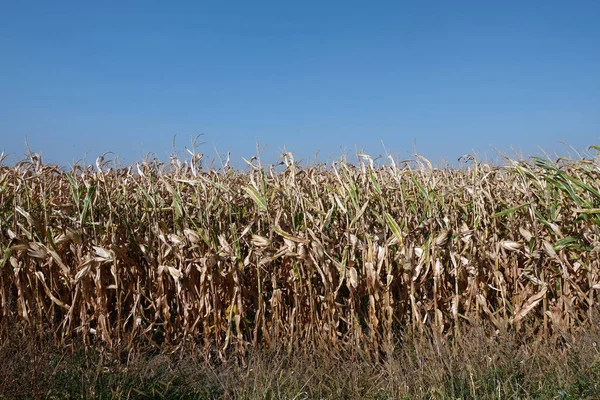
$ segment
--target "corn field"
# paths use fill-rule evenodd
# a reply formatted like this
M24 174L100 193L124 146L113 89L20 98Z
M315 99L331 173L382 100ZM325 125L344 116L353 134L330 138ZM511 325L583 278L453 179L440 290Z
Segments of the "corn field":
M292 153L283 153L280 166L264 166L255 158L248 162L248 171L204 169L202 154L192 153L191 157L162 162L150 160L119 169L100 156L94 166L76 166L69 170L43 163L39 155L31 154L13 166L0 165L0 321L13 321L41 332L51 332L57 342L67 344L78 337L89 345L132 347L139 343L179 346L190 345L221 355L244 355L252 348L282 346L290 350L337 348L373 354L392 351L403 332L433 331L441 338L458 337L464 327L483 323L502 329L526 329L539 336L576 330L592 320L600 288L600 158L555 161L539 158L516 161L506 158L504 167L491 166L468 156L462 168L435 169L423 156L401 163L390 157L381 162L359 153L357 163L336 162L305 167L295 162Z

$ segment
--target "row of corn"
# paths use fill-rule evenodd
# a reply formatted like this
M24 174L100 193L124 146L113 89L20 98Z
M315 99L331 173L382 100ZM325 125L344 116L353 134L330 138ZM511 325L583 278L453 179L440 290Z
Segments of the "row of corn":
M373 354L392 351L405 332L432 331L441 338L459 337L464 328L482 323L500 329L522 329L537 336L576 330L593 320L600 287L600 158L574 160L533 158L523 162L506 158L504 166L491 166L468 156L460 167L436 169L422 156L400 163L391 158L378 161L359 153L357 163L338 162L302 167L286 152L277 166L262 166L257 158L249 161L247 171L205 169L201 154L164 163L152 159L121 169L100 157L94 166L76 166L68 170L45 164L35 153L13 166L0 166L0 321L17 321L44 333L51 332L59 343L67 343L78 337L90 345L135 346L140 343L198 346L217 353L243 355L252 347L284 346L289 349L347 349Z

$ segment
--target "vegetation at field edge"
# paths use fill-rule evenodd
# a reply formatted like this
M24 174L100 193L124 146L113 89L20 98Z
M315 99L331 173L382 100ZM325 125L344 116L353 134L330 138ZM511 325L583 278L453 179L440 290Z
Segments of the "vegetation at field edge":
M283 153L280 166L263 166L258 157L248 161L249 171L206 169L201 153L191 152L186 159L173 158L166 164L152 159L119 169L100 156L94 166L76 165L70 170L46 164L35 153L13 166L0 165L0 319L4 349L11 349L15 330L25 332L34 342L53 344L47 353L64 355L71 365L96 359L104 367L107 355L202 354L208 364L227 366L233 376L252 377L248 369L234 369L255 363L268 375L270 357L280 363L315 363L320 382L327 381L324 364L350 377L364 365L390 379L381 368L393 366L422 384L461 397L475 396L479 386L497 388L500 382L519 386L526 373L510 362L536 360L557 385L562 381L552 374L562 371L568 379L597 374L597 360L584 368L574 349L599 324L595 312L600 286L600 157L515 160L506 157L504 166L491 166L468 155L463 168L437 169L421 156L401 163L390 157L384 163L360 153L356 165L342 161L305 167L295 162L292 153ZM467 382L452 363L460 358L471 334L486 327L478 342L497 349L497 338L511 338L511 352L497 369L495 363L473 365ZM443 355L448 356L438 383L411 375L417 364L424 375L427 371L422 362L431 345L437 369ZM553 355L565 351L569 366L563 371L528 349L539 341ZM174 380L187 376L171 372L172 357L161 364ZM200 368L211 383L221 372ZM536 390L512 391L501 392L535 397ZM589 357L598 355L591 343L581 353ZM488 384L479 374L480 369L492 375ZM371 383L378 382L375 375L365 374ZM110 379L126 379L116 371ZM412 385L405 393L417 396ZM220 382L224 394L233 392ZM438 396L424 389L423 396Z

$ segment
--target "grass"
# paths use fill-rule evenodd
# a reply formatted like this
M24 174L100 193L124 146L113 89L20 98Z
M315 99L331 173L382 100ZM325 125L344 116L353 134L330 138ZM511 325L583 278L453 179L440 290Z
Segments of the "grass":
M171 399L474 399L592 399L600 397L600 328L596 325L570 341L556 337L540 342L507 332L501 333L491 329L473 328L461 341L437 343L433 335L407 336L390 357L375 363L367 358L351 358L334 352L301 354L289 354L284 348L280 351L259 349L250 352L245 362L211 360L201 351L158 352L151 349L139 349L135 351L88 349L81 344L67 347L56 346L49 340L43 341L15 330L0 346L0 363L11 368L0 368L0 399L32 398L61 399L77 398L126 399L166 398Z

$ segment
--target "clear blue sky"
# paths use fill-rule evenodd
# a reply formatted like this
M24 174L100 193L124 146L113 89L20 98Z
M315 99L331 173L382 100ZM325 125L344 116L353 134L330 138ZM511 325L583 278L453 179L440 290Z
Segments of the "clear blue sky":
M110 150L129 163L152 151L163 159L171 152L173 135L177 134L177 150L182 150L197 133L204 133L204 154L213 157L215 144L222 154L230 150L235 165L255 154L255 140L267 146L264 155L271 162L284 146L309 160L318 149L322 160L361 148L374 155L383 153L382 140L389 152L407 158L415 149L436 163L442 158L451 161L473 150L493 155L492 146L508 151L511 145L525 154L538 153L537 146L563 154L569 149L558 142L567 142L579 150L600 142L600 1L444 1L394 2L318 1L170 2L0 1L0 150L23 157L26 137L32 150L42 152L46 161L68 165L88 152L88 161Z

